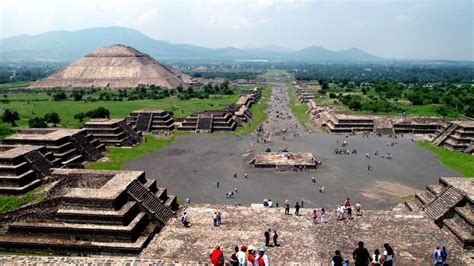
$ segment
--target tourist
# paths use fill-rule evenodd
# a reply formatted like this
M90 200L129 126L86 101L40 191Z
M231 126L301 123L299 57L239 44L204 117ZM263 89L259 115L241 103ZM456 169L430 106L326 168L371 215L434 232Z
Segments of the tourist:
M284 204L285 206L285 214L288 215L290 214L290 203L288 199L286 199Z
M322 185L319 189L320 194L321 193L324 193L325 189L324 185L323 187Z
M361 206L360 202L357 202L355 206L356 210L356 214L357 216L361 216L362 215L361 210Z
M271 229L267 229L269 230L265 231L264 235L265 239L265 246L267 246L267 247L271 245L269 243L270 239L270 235Z
M434 265L438 265L439 264L441 259L441 254L439 246L438 248L437 246L434 252Z
M217 212L217 218L216 216L217 220L217 226L220 226L221 225L222 217L220 212L218 210Z
M271 208L273 207L273 203L271 199L269 199L268 203L268 207Z
M259 263L256 265L261 266L268 266L270 265L268 256L265 254L266 250L265 248L259 248L259 253L256 259L256 261Z
M266 199L263 200L263 205L264 207L268 207L268 200Z
M215 249L214 249L210 255L210 260L213 266L223 266L224 264L224 255L222 251L221 250L219 245L217 245Z
M244 245L240 247L240 251L238 252L237 253L237 257L238 265L241 266L247 266L247 254L246 256L247 247Z
M295 207L295 215L298 216L299 216L299 212L300 206L298 202L296 202Z
M185 211L184 210L183 215L181 219L183 226L184 227L188 227L190 226L189 217L188 213Z
M235 193L238 193L238 188L236 186L234 189Z
M352 208L350 205L348 208L347 206L348 219L353 219L352 214Z
M385 249L384 254L384 260L383 265L386 266L392 266L393 264L394 251L393 250L391 246L387 243L385 243L384 246Z
M359 243L358 241L358 246L353 252L353 258L355 261L355 266L368 266L371 261L370 255L368 251L364 246L364 244L361 240Z
M312 183L316 183L316 179L313 175L312 179Z
M327 214L325 209L323 207L321 210L321 223L327 223Z
M445 266L446 264L447 259L448 255L448 253L447 248L443 246L443 247L440 253L442 262L442 266Z
M341 266L343 265L343 261L344 261L341 255L341 252L338 250L335 251L335 256L333 256L332 261L332 265L335 266Z
M255 249L251 244L248 248L247 253L247 264L250 266L254 265L255 263Z
M218 181L216 185L217 185L217 189L218 188L220 187L220 183Z
M273 238L273 242L275 247L278 246L279 246L278 241L278 235L275 229L274 231Z
M218 226L217 217L217 212L215 212L213 216L213 221L214 227L217 227Z
M234 172L234 178L237 178L237 172Z
M313 210L312 217L313 223L316 224L317 224L318 220L318 214L316 210Z
M374 253L372 257L372 266L382 265L381 264L381 258L379 249L375 249Z
M244 175L245 178L248 178L248 174L246 172Z
M237 256L237 254L239 251L239 247L237 246L234 247L234 251L231 255L229 259L230 265L234 266L238 266L239 264Z

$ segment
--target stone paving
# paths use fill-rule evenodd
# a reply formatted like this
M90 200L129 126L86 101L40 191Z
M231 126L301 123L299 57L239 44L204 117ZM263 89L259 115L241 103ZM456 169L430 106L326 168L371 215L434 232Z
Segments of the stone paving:
M413 213L402 210L396 211L365 211L362 216L341 221L336 220L333 209L329 211L329 222L325 224L313 224L311 218L311 209L300 209L301 216L294 216L294 209L291 210L292 215L284 215L284 208L265 208L260 206L240 207L225 205L191 205L187 210L190 215L191 227L187 228L182 227L179 219L172 221L156 236L141 254L141 258L159 258L164 260L208 262L208 255L217 243L222 246L227 259L235 245L253 245L261 248L264 244L264 231L268 228L278 230L280 247L270 247L268 253L273 263L277 265L288 265L292 263L301 263L301 265L327 265L335 249L340 249L345 258L349 258L358 241L364 241L370 252L377 248L382 250L385 242L391 243L397 255L396 265L425 265L431 263L432 251L436 245L447 246L453 259L463 254L462 250L447 234L443 232L429 219L424 217L422 213ZM214 227L212 217L216 210L221 211L223 219L221 227Z

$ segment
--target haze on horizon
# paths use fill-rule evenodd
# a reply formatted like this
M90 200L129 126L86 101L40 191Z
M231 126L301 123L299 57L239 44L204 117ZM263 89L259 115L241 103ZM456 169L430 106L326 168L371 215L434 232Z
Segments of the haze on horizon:
M230 47L248 47L277 46L295 50L314 45L319 45L331 50L339 50L356 47L374 55L385 58L410 59L427 59L474 60L473 49L474 23L473 18L474 4L473 0L423 0L419 1L401 0L269 0L164 0L160 1L146 0L71 0L67 1L59 0L18 0L0 2L0 39L25 34L34 35L50 31L65 30L69 31L97 27L119 26L136 29L158 40L197 45L213 48Z

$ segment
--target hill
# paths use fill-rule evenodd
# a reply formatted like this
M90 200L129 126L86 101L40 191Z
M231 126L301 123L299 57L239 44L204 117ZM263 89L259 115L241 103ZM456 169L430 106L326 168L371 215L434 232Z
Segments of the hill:
M265 46L261 48L249 49L240 49L232 47L213 49L194 45L182 44L174 44L164 41L156 40L136 30L120 27L106 27L102 28L93 28L75 31L56 31L48 32L37 35L20 35L0 40L0 61L73 61L102 47L119 43L133 47L155 58L162 60L186 60L193 59L216 60L257 59L297 61L307 62L324 61L368 61L377 60L377 57L355 48L342 51L332 51L316 46L311 46L298 51L294 51L274 46Z

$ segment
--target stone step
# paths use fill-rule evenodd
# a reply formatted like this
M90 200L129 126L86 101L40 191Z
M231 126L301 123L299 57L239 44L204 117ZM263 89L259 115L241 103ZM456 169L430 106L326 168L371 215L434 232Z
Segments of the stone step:
M156 185L157 183L155 179L147 179L146 183L144 184L145 188L147 188L150 192L155 193L156 193L158 189L157 190L157 185Z
M441 194L441 195L426 206L425 211L426 214L433 219L436 220L440 219L444 214L452 208L464 198L463 192L453 187L449 187L446 191Z
M447 219L443 220L443 223L448 230L463 247L463 248L470 247L474 246L474 238L473 234L462 227L453 219Z
M167 192L167 188L158 188L158 191L154 194L162 201L166 201L168 199Z
M416 200L407 200L409 201L405 201L405 205L408 210L411 211L419 211L421 210L421 206L418 204Z
M50 222L33 221L25 222L16 222L11 224L8 229L9 233L21 234L50 235L75 236L83 238L100 239L100 241L123 241L134 242L137 236L137 232L141 231L141 227L145 226L147 223L146 213L140 212L127 226L117 225L89 224L77 223L68 223L52 221Z
M37 178L35 171L31 170L28 170L28 171L22 174L18 175L9 175L1 176L0 174L0 186L23 186L31 182L32 180Z
M443 192L446 188L440 184L435 184L437 185L428 185L426 186L427 190L431 192L432 194L433 195L437 197L438 196Z
M65 237L46 235L40 235L38 236L10 234L0 235L0 250L7 251L16 251L20 250L25 251L44 251L53 252L57 254L65 254L69 255L74 254L83 254L87 255L92 254L99 254L122 255L132 254L137 255L143 250L152 238L157 230L157 225L153 224L149 224L143 231L141 235L133 242L122 242L118 241L110 242L103 242L94 240L88 241L80 239L76 239L69 237Z
M25 185L20 187L16 186L4 186L0 187L0 195L18 195L23 194L34 189L38 187L42 184L42 181L39 179L37 179Z
M83 161L82 159L83 159L82 155L77 155L73 157L72 157L67 160L62 162L63 165L67 165L77 163L79 163Z
M102 209L92 208L73 206L66 205L59 209L56 214L56 219L63 222L74 223L103 224L126 225L130 223L132 219L134 219L139 211L137 203L133 201L129 201L122 206L120 210Z
M27 162L21 162L20 164L14 165L0 165L0 175L18 175L23 173L29 170L29 166Z
M435 197L430 193L427 191L423 191L425 192L416 193L415 196L418 201L420 204L421 205L425 207L430 203L432 202Z

